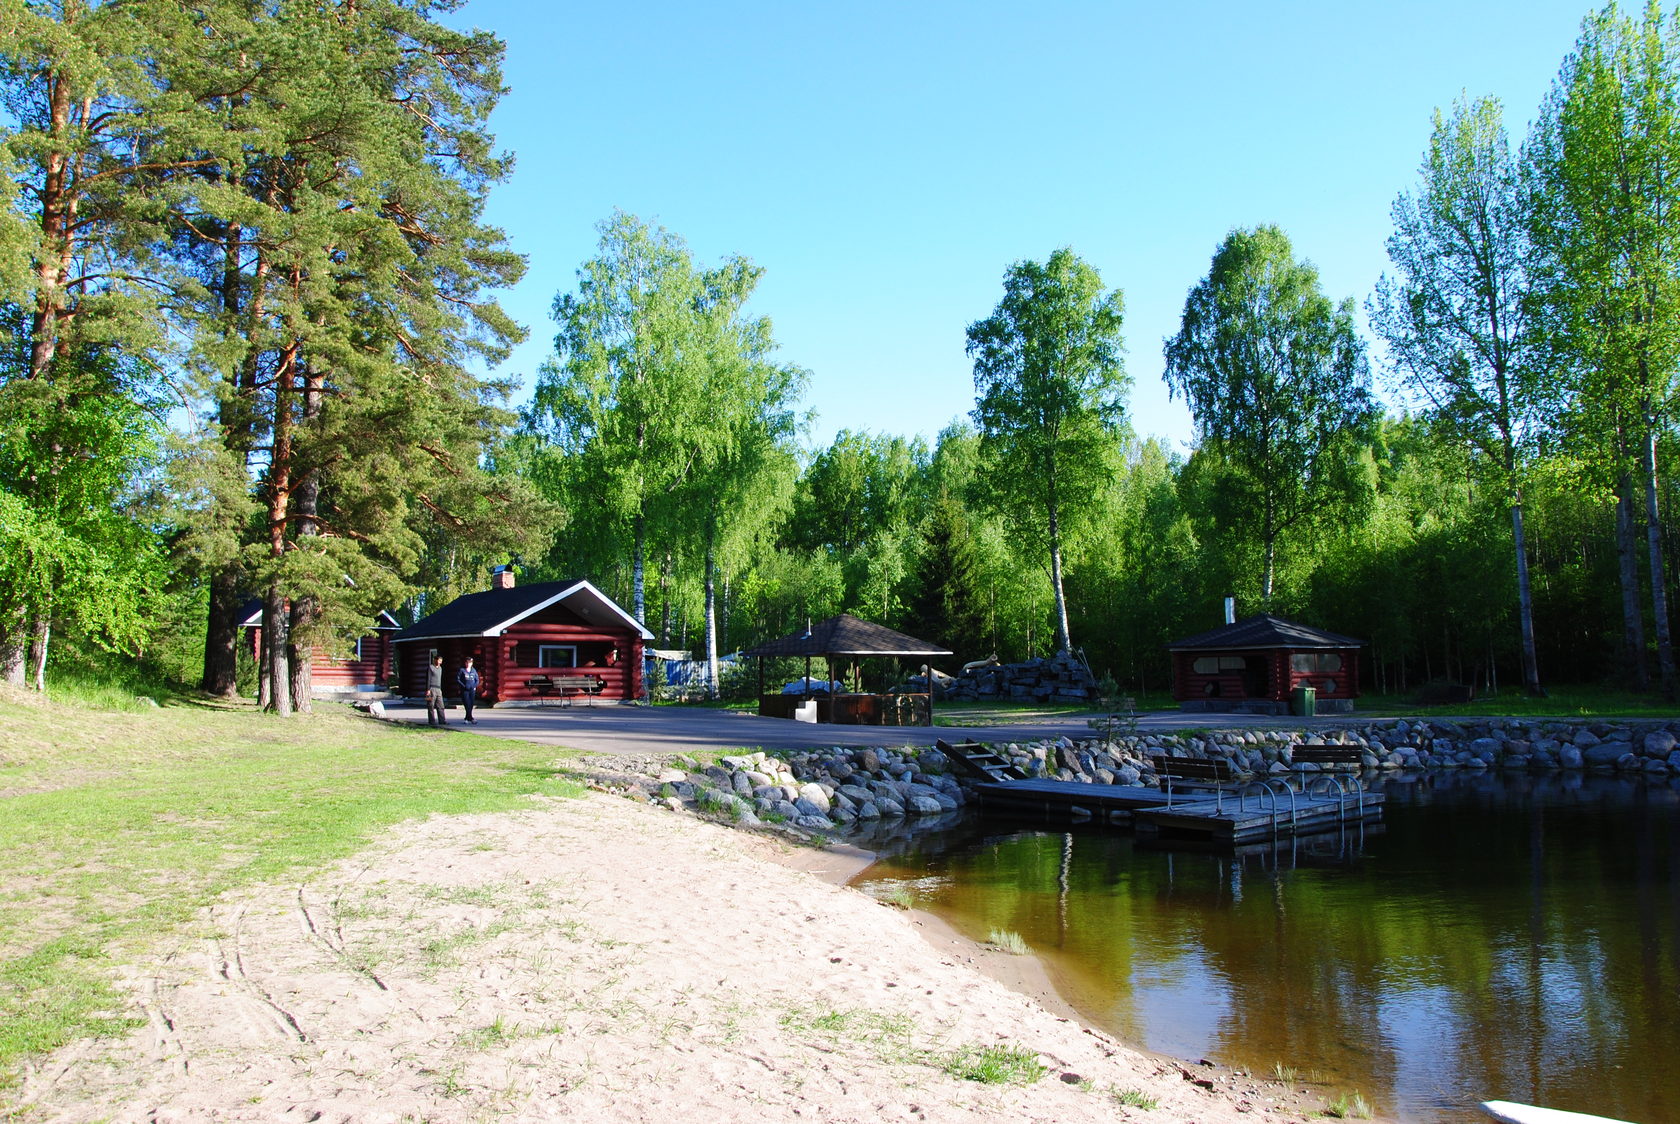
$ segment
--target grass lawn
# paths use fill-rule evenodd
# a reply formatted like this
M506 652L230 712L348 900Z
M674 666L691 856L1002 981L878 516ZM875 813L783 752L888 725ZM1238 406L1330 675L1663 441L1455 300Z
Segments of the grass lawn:
M313 868L356 852L380 829L413 818L513 808L530 794L575 795L582 790L559 771L554 747L377 722L335 704L317 704L316 716L283 720L258 712L252 704L168 700L160 707L99 699L50 703L0 687L0 1084L9 1084L22 1060L84 1035L122 1028L121 1003L106 982L109 970L157 935L181 925L215 896L232 888Z
M1549 690L1547 697L1531 698L1518 689L1506 689L1495 695L1479 695L1472 703L1422 706L1407 700L1414 696L1365 694L1355 701L1356 717L1483 717L1487 716L1579 718L1613 718L1620 717L1654 719L1680 717L1680 706L1665 701L1655 694L1640 694L1606 688L1566 686Z
M1085 714L1096 715L1110 713L1107 709L1092 705L1048 704L1014 701L942 701L935 704L933 724L937 727L980 727L1030 724L1046 718ZM1136 712L1140 714L1152 710L1177 709L1177 704L1164 692L1158 695L1134 697Z

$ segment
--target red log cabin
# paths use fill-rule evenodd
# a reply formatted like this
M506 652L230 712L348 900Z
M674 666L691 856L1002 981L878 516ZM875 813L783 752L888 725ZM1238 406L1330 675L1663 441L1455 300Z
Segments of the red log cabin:
M446 698L459 695L454 676L469 654L481 674L480 705L521 706L581 694L605 700L633 700L643 697L643 648L654 637L629 614L587 580L582 579L517 586L510 568L496 571L491 590L461 596L400 633L395 639L401 695L423 698L427 667L434 652L443 657Z
M318 646L311 648L311 669L312 697L331 698L354 694L366 697L366 693L385 691L391 683L393 667L393 639L402 627L390 613L381 611L369 629L344 648L331 650ZM252 659L261 664L262 602L260 598L252 598L241 608L238 625L246 631Z
M1358 690L1360 640L1261 614L1169 644L1173 667L1173 694L1185 711L1287 714L1292 693L1298 686L1314 688L1318 713L1351 713Z

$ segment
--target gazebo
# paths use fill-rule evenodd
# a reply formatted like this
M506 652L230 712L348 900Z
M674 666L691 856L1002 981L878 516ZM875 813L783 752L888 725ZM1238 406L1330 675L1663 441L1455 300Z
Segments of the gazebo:
M895 694L869 694L859 691L858 661L872 657L912 658L924 661L953 654L949 650L845 613L808 626L804 631L759 644L742 655L758 658L760 715L836 724L922 726L932 725L932 691ZM764 659L771 657L804 657L806 670L801 693L794 695L765 692ZM835 663L848 670L854 691L814 698L810 690L811 660L820 657L827 661L829 683L836 682Z
M1184 711L1288 714L1292 692L1299 687L1312 687L1316 693L1316 711L1327 713L1348 713L1358 695L1359 653L1364 641L1261 614L1168 644L1173 664L1174 696Z

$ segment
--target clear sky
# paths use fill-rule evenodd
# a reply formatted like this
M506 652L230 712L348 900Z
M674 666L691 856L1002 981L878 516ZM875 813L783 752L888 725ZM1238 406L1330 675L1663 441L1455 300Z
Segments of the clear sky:
M1410 0L1404 3L1212 2L734 2L549 3L542 0L470 0L449 22L492 29L507 43L506 96L492 122L500 145L518 156L513 180L494 190L488 216L529 259L529 274L503 301L532 334L504 369L531 383L553 344L552 301L596 248L596 224L617 207L681 234L703 265L737 253L765 268L751 310L772 317L783 358L812 372L806 403L816 414L807 443L825 446L840 428L932 437L974 405L964 329L994 309L1007 265L1069 245L1124 294L1133 427L1184 449L1193 434L1189 416L1161 382L1163 339L1175 333L1185 297L1229 229L1276 222L1319 268L1327 295L1364 302L1387 263L1384 245L1395 195L1414 186L1433 111L1465 93L1500 97L1514 144L1520 141L1591 6L1578 0Z

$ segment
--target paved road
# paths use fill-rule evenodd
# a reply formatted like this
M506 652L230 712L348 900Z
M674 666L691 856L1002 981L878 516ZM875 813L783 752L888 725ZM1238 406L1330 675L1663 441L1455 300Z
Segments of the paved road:
M960 728L817 725L707 708L602 705L592 708L588 705L478 709L476 726L461 725L459 708L449 711L451 725L463 731L597 752L635 755L685 753L725 748L804 749L836 746L931 745L936 740L1022 741L1057 736L1088 737L1087 715L1053 717L1022 726ZM1194 714L1167 711L1140 716L1139 729L1146 732L1223 726L1300 728L1304 725L1336 725L1338 719ZM386 703L387 718L424 724L425 712L422 706Z

